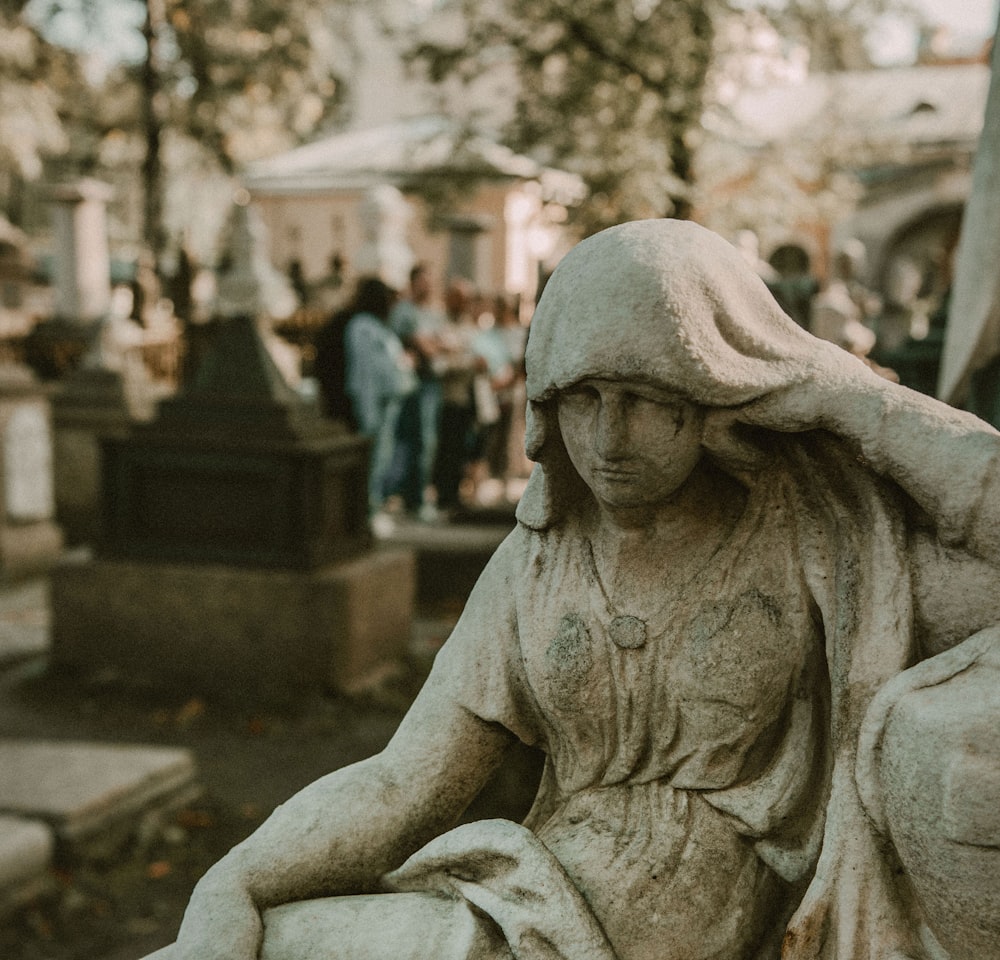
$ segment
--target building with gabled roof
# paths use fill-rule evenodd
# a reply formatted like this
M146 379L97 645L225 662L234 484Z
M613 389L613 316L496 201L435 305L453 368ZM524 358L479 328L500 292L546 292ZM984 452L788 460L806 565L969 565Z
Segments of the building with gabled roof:
M530 300L535 295L540 271L564 243L560 227L568 206L583 199L583 184L573 175L550 169L440 115L426 115L338 133L248 166L242 180L261 212L270 236L272 260L285 268L297 261L307 282L321 282L335 269L346 279L357 274L356 254L366 243L363 205L375 189L389 185L403 193L413 210L405 229L411 250L440 278L463 276L485 292L517 294ZM432 208L424 198L434 195L448 200Z

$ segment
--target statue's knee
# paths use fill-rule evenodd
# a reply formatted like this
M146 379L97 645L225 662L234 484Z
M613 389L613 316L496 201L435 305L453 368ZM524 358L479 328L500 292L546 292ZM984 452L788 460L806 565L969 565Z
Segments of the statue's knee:
M268 910L264 913L265 933L260 960L392 960L511 960L510 950L492 921L472 910L467 902L431 893L388 893L372 895L336 897L295 902Z

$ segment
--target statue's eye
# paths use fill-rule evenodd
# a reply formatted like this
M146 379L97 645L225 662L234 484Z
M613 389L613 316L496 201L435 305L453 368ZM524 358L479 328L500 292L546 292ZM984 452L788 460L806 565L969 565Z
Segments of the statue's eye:
M595 402L600 400L600 393L596 387L586 384L578 384L565 391L563 395L565 399L579 403Z

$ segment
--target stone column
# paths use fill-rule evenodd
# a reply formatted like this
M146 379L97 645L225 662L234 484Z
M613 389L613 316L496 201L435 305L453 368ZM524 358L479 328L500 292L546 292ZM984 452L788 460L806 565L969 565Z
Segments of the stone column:
M110 303L110 260L107 227L106 206L112 195L112 187L90 178L52 187L48 193L52 204L55 269L55 298L54 315L56 319L79 324L89 324L101 320L108 311Z
M364 241L355 256L355 268L358 274L377 276L390 286L399 291L404 290L409 283L409 271L417 260L408 241L409 225L413 217L412 209L402 193L392 185L381 185L368 191L359 209Z

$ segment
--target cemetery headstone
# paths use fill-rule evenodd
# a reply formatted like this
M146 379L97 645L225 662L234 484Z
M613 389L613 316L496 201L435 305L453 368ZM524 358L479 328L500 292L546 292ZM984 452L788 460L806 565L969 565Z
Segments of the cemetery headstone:
M0 361L0 472L2 479L0 510L0 578L15 578L46 570L60 557L63 542L62 533L55 521L51 412L48 392L27 367L11 360Z
M315 689L356 683L405 651L412 617L414 568L412 551L371 549L366 494L368 441L320 415L318 405L289 387L264 344L260 326L275 308L273 274L261 255L262 234L248 208L236 207L227 271L220 277L217 331L192 381L180 393L163 401L154 420L132 426L127 435L103 439L102 530L96 559L62 565L53 575L53 663L65 667L90 668L103 663L128 673L211 687L246 685Z

